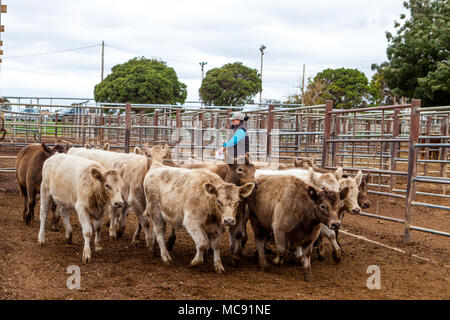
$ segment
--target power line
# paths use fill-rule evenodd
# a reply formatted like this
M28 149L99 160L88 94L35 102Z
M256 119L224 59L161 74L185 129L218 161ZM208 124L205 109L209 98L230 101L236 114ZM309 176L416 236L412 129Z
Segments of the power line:
M95 47L101 46L103 44L98 44L94 45L77 48L69 49L56 51L52 52L40 53L26 55L16 56L6 57L4 58L11 59L20 58L31 57L48 55L52 55L55 54L68 52L82 50Z

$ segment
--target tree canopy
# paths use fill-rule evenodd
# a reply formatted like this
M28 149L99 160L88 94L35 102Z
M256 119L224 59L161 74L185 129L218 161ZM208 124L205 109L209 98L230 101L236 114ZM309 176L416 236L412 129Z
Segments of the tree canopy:
M397 29L395 36L386 31L388 43L387 54L388 62L384 72L386 82L396 95L411 98L418 98L422 100L422 105L448 105L450 101L450 13L450 4L448 0L410 0L404 2L403 6L411 12L408 20L403 13L399 18L406 21L402 25L396 21L394 25Z
M167 66L165 62L153 59L142 58L134 58L125 63L116 65L112 69L112 73L107 76L104 80L95 86L94 93L94 97L96 101L105 102L117 102L122 103L126 102L137 103L160 104L170 104L183 103L187 96L187 88L185 84L178 81L177 75L173 68Z
M381 105L391 105L397 103L396 98L394 94L387 85L384 75L385 70L386 66L386 62L380 65L372 64L371 69L377 72L373 75L369 85L369 89L370 99L371 104L378 106Z
M203 102L207 104L218 105L240 105L248 103L253 103L253 98L262 88L262 82L258 71L245 66L240 62L227 64L220 68L215 68L208 71L199 90L199 94Z
M323 102L326 100L333 100L334 108L343 108L347 109L360 107L366 103L366 99L369 92L368 80L364 73L356 69L338 68L340 69L327 69L319 72L308 86L308 91L306 91L305 96L310 94L313 100ZM311 90L315 92L307 92Z

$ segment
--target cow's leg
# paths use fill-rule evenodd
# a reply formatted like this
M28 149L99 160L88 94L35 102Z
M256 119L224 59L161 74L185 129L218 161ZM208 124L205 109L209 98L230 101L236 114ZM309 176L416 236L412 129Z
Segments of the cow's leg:
M150 248L152 244L152 235L150 229L150 222L147 216L143 214L145 210L144 204L143 206L140 202L141 201L133 200L131 203L132 210L134 211L139 222L138 228L136 230L133 236L133 240L132 242L133 244L137 244L139 240L140 227L142 227L144 231L146 239L146 244L148 248Z
M322 236L323 235L319 235L319 236L316 243L317 243L317 251L319 260L323 261L325 259L325 255Z
M28 202L27 197L27 190L25 186L23 186L19 185L20 192L24 200L23 218L24 223L26 221L27 205Z
M219 274L221 274L225 272L225 270L222 264L220 254L220 242L222 234L218 233L215 234L210 236L210 241L213 252L214 258L214 264L215 272Z
M69 211L58 207L57 210L59 210L60 215L62 220L65 227L65 241L67 244L71 244L72 242L73 229L71 225L69 215Z
M84 240L84 245L82 259L83 263L88 263L90 259L91 261L91 256L90 239L92 235L92 226L90 222L89 215L82 205L75 205L75 209L78 215L79 221L82 229Z
M121 214L119 218L117 232L117 238L121 238L123 235L125 230L126 224L126 219L128 215L129 209L130 211L130 206L126 205L122 207Z
M119 213L121 209L119 208L115 208L111 206L108 206L109 215L110 219L109 231L109 235L112 239L116 239L118 238L117 231L117 225Z
M330 229L324 225L322 225L320 233L321 235L326 237L331 243L333 247L333 258L336 263L340 263L341 253L341 249L337 241L335 231L331 229Z
M167 242L167 247L168 251L172 251L173 249L174 244L176 240L176 231L174 227L172 225L170 232Z
M273 259L273 263L276 265L281 265L287 253L286 250L287 241L285 232L280 229L278 228L280 227L274 227L274 236L277 249L277 256Z
M41 192L41 196L40 217L40 228L38 236L38 244L42 246L45 244L45 229L46 219L50 208L51 198L50 196L47 192L43 191L45 192Z
M50 210L52 214L51 223L51 227L53 231L58 231L58 223L60 219L60 215L54 201L52 201L50 208Z
M302 245L303 257L303 265L305 274L304 275L304 279L309 282L312 281L311 262L310 264L312 249L314 242L315 241L309 241L311 242L306 242Z
M172 260L170 254L166 248L165 239L166 223L158 207L156 209L154 205L151 211L153 223L154 237L155 237L160 249L161 258L165 264L171 264ZM157 248L153 248L155 254L155 249ZM149 204L146 205L149 206Z
M101 219L95 220L94 221L95 239L95 251L97 252L102 250L103 248L101 242L101 231L102 219L103 217L99 218Z
M264 270L268 269L269 265L266 259L265 252L264 248L265 250L266 241L267 237L263 230L259 228L256 224L252 222L252 227L254 232L255 238L255 243L257 251L259 262L260 267Z
M36 202L36 192L33 186L27 186L27 211L26 213L24 222L28 225L33 220L34 216L34 209ZM49 206L50 208L50 203Z
M204 250L208 250L209 246L209 242L208 237L202 227L200 222L194 221L184 221L184 225L187 231L190 235L194 241L196 245L196 254L194 258L191 262L191 266L197 266L203 263ZM187 213L185 213L185 217L190 215Z

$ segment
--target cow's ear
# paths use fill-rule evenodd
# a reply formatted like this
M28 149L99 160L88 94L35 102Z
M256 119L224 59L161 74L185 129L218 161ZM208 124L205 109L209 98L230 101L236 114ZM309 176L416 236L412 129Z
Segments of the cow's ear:
M109 143L106 143L104 147L103 146L103 150L109 151L110 150L110 146Z
M337 180L338 180L342 179L343 173L343 171L342 167L339 167L334 173L335 176Z
M239 187L239 193L242 198L247 198L252 192L255 186L255 184L250 182L243 185L244 186Z
M218 195L217 190L211 183L204 183L203 185L203 189L204 189L206 193L217 196Z
M294 167L301 167L301 161L296 157L295 156L293 160Z
M346 187L342 189L339 194L340 199L342 200L346 198L349 192L349 189L350 188Z
M144 155L144 152L137 146L135 146L134 149L134 153L140 155Z
M370 175L370 173L368 173L364 178L366 184L368 184Z
M51 154L52 152L52 151L45 143L41 143L42 149L47 153Z
M317 202L319 198L317 189L316 188L312 186L308 186L307 190L308 194L308 195L313 202Z
M90 149L90 145L89 144L85 144L85 149Z
M69 143L66 143L65 148L66 153L70 148L70 147Z
M101 182L104 182L104 179L102 174L101 171L94 167L93 166L90 170L90 174L92 177L92 178L97 180Z
M358 187L361 185L362 181L362 171L360 170L355 177L355 180Z

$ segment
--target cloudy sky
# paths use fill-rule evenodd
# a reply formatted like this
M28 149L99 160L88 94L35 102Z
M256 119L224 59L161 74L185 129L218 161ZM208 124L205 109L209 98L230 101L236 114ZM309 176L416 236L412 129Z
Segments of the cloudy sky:
M201 82L201 70L199 62L206 61L205 71L231 62L240 61L252 68L260 69L260 45L266 45L263 72L263 99L283 99L298 92L302 66L306 64L306 79L326 68L356 68L364 72L370 80L373 73L369 65L386 60L386 45L385 31L393 31L394 20L407 11L402 6L403 1L383 0L317 0L313 1L299 0L294 1L234 0L223 1L139 0L118 1L114 0L1 0L2 4L8 4L8 13L1 16L1 24L5 25L5 31L2 35L4 54L0 72L0 96L93 97L93 88L101 79L101 42L105 40L105 76L110 73L111 67L137 56L156 57L163 60L176 71L180 80L188 85L188 100L198 101L198 92Z

